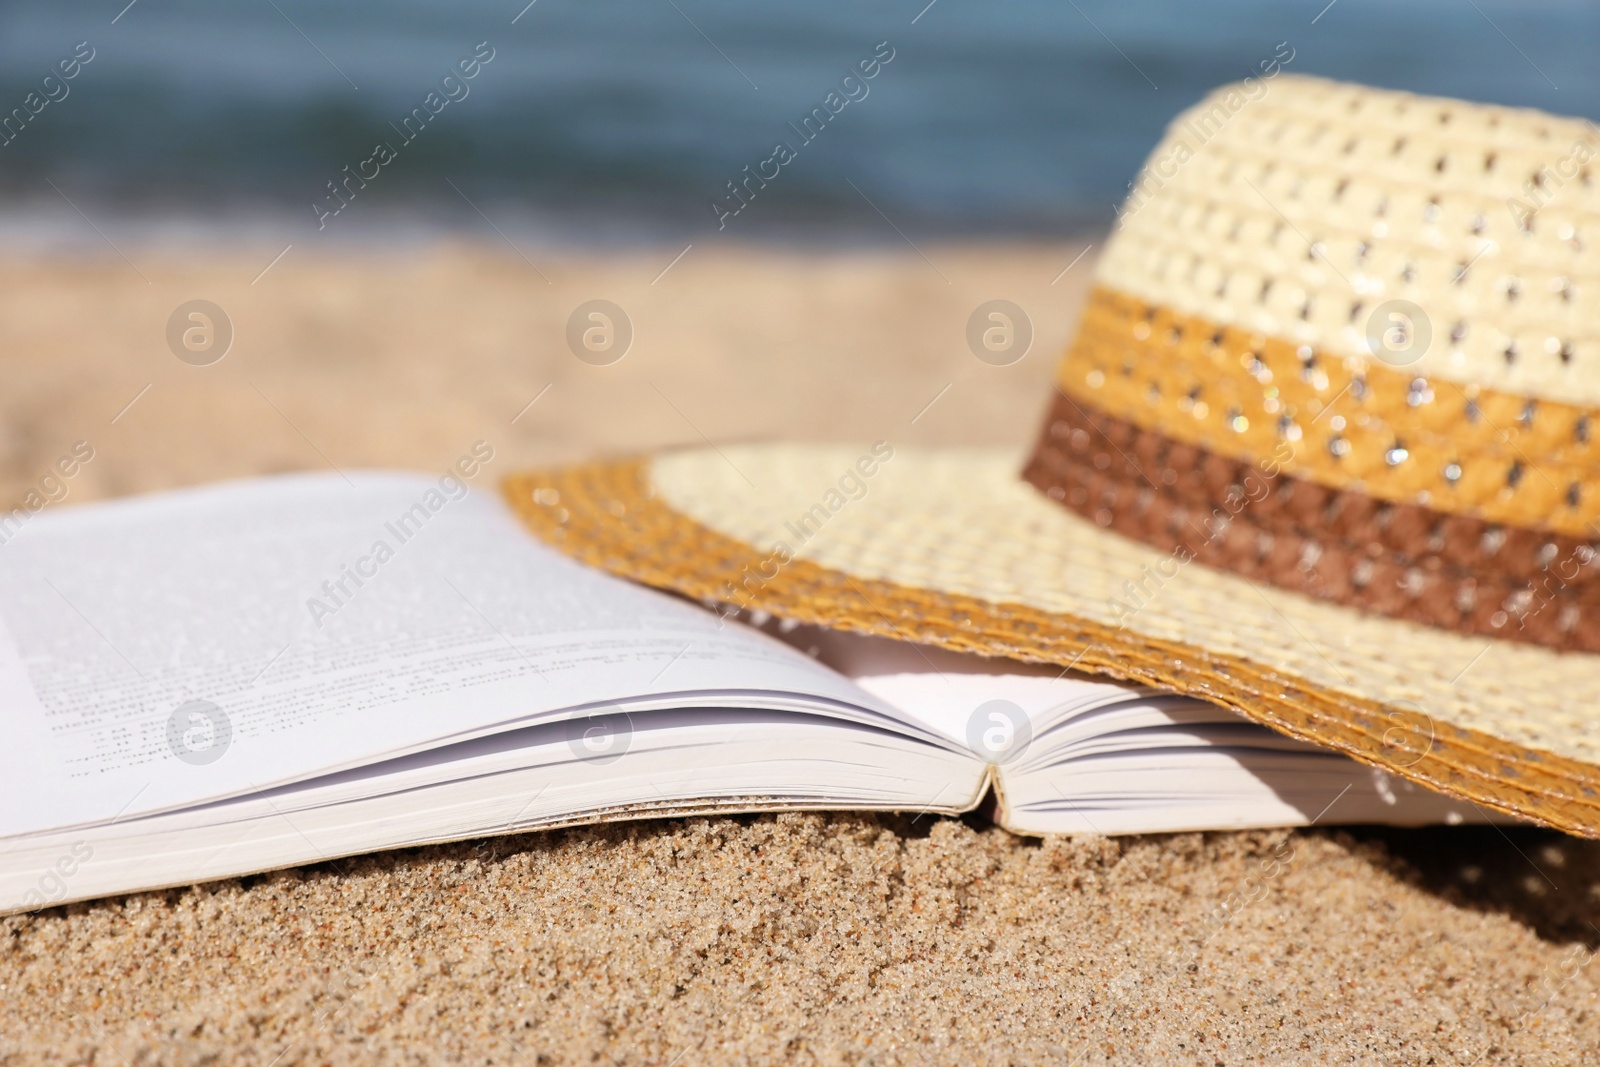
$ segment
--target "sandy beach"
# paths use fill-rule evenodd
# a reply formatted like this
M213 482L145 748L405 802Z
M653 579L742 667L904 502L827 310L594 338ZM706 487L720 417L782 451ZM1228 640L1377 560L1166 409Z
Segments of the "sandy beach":
M1183 1064L1599 1064L1600 844L1522 829L1331 830L1026 841L974 819L814 814L640 822L409 850L0 919L0 1063L134 1064L415 1062L696 1064L701 1062ZM447 243L307 250L124 248L122 255L0 261L0 503L65 507L89 500L279 471L367 467L442 469L478 439L492 443L496 476L527 465L683 444L763 439L1024 446L1044 410L1055 360L1070 336L1095 258L1083 243L951 245L817 252L707 244L597 254ZM976 359L965 338L969 314L992 298L1023 307L1034 329L1029 355L1003 368ZM621 306L634 332L627 355L606 367L580 361L567 346L569 315L596 298ZM166 339L173 309L198 298L223 308L234 335L226 356L204 367L177 358ZM85 442L94 455L65 481L51 472Z
M275 471L340 467L443 468L476 438L492 443L500 472L520 465L683 444L765 439L1024 444L1044 408L1046 383L1081 302L1093 252L1052 285L1083 246L989 247L800 255L749 249L668 248L605 256L519 255L508 247L441 244L426 250L377 246L316 257L294 248L257 279L280 248L223 257L169 249L76 262L0 262L0 328L8 386L0 400L0 499L19 500L64 450L87 438L97 455L72 485L73 499L88 499ZM979 302L1009 298L1029 312L1036 335L1030 355L1008 368L981 364L966 347L966 319ZM190 299L207 299L225 310L235 333L229 354L208 367L175 359L164 334L171 312ZM576 360L566 342L568 316L593 298L617 303L632 321L634 339L625 357L607 367Z

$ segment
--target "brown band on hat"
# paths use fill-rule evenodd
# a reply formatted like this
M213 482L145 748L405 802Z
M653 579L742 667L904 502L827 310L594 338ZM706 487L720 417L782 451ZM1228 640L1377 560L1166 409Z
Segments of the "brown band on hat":
M1023 477L1059 502L1097 524L1164 551L1320 599L1439 628L1566 650L1600 651L1600 558L1589 543L1373 499L1358 492L1331 488L1285 473L1288 446L1259 462L1235 460L1087 408L1064 394L1059 395Z
M1485 521L1475 516L1447 514L1416 503L1393 503L1284 474L1296 449L1286 441L1255 463L1238 460L1147 430L1058 394L1046 433L1049 440L1086 463L1096 450L1123 455L1152 478L1157 471L1165 479L1159 487L1183 506L1209 513L1231 488L1251 480L1276 482L1276 491L1252 501L1249 521L1270 533L1286 533L1319 541L1338 541L1365 557L1433 567L1462 578L1496 575L1520 586L1538 582L1555 569L1566 585L1582 585L1600 580L1600 546L1590 540Z
M1074 345L1058 373L1060 387L1088 406L1225 456L1249 460L1270 457L1283 442L1296 446L1284 468L1315 482L1394 502L1424 501L1434 511L1473 515L1494 522L1587 537L1600 530L1600 493L1593 484L1600 467L1600 423L1587 408L1425 378L1377 359L1346 359L1154 305L1101 286L1090 295ZM1449 345L1448 328L1435 323L1433 345Z

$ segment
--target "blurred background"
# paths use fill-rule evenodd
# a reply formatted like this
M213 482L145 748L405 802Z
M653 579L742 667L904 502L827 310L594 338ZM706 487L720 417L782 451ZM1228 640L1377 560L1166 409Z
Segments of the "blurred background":
M87 40L97 53L67 102L3 151L7 232L69 225L71 212L45 182L52 180L82 205L178 226L239 226L245 219L305 231L325 182L366 155L477 42L486 41L495 56L461 99L364 196L363 211L341 220L333 236L488 230L444 179L452 179L509 233L572 243L690 240L716 226L706 204L781 139L881 40L895 52L863 101L805 152L757 211L739 219L734 237L869 242L896 238L850 183L917 236L1068 236L1109 226L1113 205L1170 118L1213 86L1248 74L1283 41L1295 55L1286 69L1430 93L1594 115L1600 79L1591 49L1600 36L1600 6L1572 0L1406 0L1290 0L1110 3L1105 0L819 0L536 0L415 0L318 3L302 0L83 2L8 0L0 9L0 104L17 104L76 42Z
M1107 0L766 0L444 0L4 2L0 4L0 300L0 497L15 498L77 439L99 443L78 494L95 496L265 471L352 465L431 467L481 436L497 442L509 465L715 439L771 437L1021 444L1029 435L1116 205L1168 121L1209 89L1289 55L1282 69L1580 115L1600 115L1600 6L1568 0L1327 0L1111 3ZM1012 301L1030 317L1034 342L1025 357L1000 368L972 358L964 334L972 309L992 298ZM566 329L576 308L601 298L622 310L632 342L611 362L575 359ZM168 320L196 298L220 308L232 339L215 361L174 359ZM768 162L780 140L795 152L746 206L728 188ZM808 141L801 126L820 107L829 121Z

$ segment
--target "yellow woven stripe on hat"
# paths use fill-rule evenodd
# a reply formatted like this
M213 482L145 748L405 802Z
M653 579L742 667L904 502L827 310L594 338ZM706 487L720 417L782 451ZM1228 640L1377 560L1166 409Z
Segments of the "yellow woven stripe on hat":
M1521 397L1600 407L1600 191L1591 162L1600 151L1600 131L1585 121L1285 75L1218 90L1176 120L1133 186L1116 233L1098 267L1099 282L1151 304L1313 349L1332 358L1372 359L1368 325L1385 305L1398 300L1419 310L1430 340L1407 369L1418 377L1474 385Z
M1600 485L1592 484L1600 455L1593 417L1587 408L1526 398L1437 379L1430 381L1375 360L1327 357L1310 348L1186 315L1098 286L1085 307L1077 336L1056 378L1063 391L1087 408L1098 409L1173 439L1237 459L1269 461L1293 475L1397 503L1423 503L1436 511L1590 537L1600 516Z

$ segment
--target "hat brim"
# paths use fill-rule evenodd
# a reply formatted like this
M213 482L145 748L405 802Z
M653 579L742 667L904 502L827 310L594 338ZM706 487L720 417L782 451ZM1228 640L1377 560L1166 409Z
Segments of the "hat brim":
M582 561L656 587L797 621L1090 672L1169 689L1229 707L1253 720L1481 806L1584 836L1600 837L1600 725L1580 709L1600 708L1600 655L1561 652L1508 640L1469 637L1357 612L1179 559L1097 527L1022 482L1017 455L984 450L895 450L763 445L698 449L514 475L503 484L509 503L539 537Z

